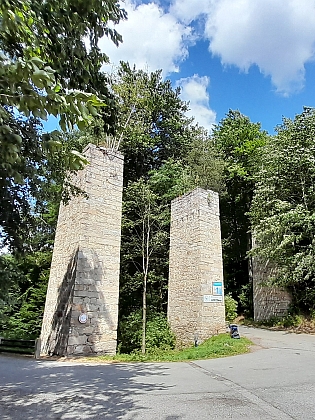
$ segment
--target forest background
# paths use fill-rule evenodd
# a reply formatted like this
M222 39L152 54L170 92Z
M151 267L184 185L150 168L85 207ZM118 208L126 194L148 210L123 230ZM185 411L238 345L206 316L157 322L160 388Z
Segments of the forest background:
M283 119L274 136L270 136L238 110L228 110L225 118L209 133L185 115L190 105L180 100L180 89L174 89L169 80L163 80L160 71L150 73L136 69L124 62L110 79L102 70L102 65L109 60L98 48L98 40L106 34L118 46L122 38L110 25L128 17L115 0L67 1L12 0L0 2L1 27L0 46L0 181L1 197L0 216L2 249L7 250L0 255L0 335L22 338L39 337L60 200L67 202L73 194L84 194L67 182L66 174L80 170L87 162L80 153L88 143L110 147L117 146L125 156L119 314L119 345L122 352L140 348L141 342L144 285L147 311L147 346L170 345L172 341L166 322L170 205L172 199L198 186L219 192L224 266L225 293L237 300L239 313L252 314L251 258L255 255L264 263L272 263L277 269L269 282L288 288L293 297L291 312L315 316L315 265L314 261L315 195L314 187L315 167L315 110L306 107L294 120ZM42 123L49 115L56 115L60 122L60 130L44 135ZM143 237L148 238L149 253L143 266ZM252 251L252 235L254 231L257 245Z

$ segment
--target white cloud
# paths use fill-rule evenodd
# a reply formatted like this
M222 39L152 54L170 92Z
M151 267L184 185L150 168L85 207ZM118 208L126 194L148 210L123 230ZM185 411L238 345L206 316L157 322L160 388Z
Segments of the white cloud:
M202 15L206 15L210 13L213 6L216 0L175 0L170 7L170 13L177 17L179 20L188 24L195 20Z
M315 59L315 0L174 0L170 10L180 20L188 24L199 19L205 22L205 27L198 26L205 30L201 35L208 39L210 52L220 57L223 65L234 65L246 72L253 65L257 65L264 76L270 76L273 84L279 93L288 94L299 90L304 87L305 77L305 64Z
M176 10L171 8L169 12L163 10L158 4L154 3L136 5L132 0L127 0L124 6L128 13L128 20L120 23L116 28L122 36L124 41L118 48L106 38L102 39L100 43L101 48L110 58L112 64L118 65L120 60L128 61L131 66L135 64L137 68L152 71L162 68L164 76L179 70L179 64L188 57L188 49L195 39L192 28L184 22L184 15L190 16L191 11L178 8ZM193 116L200 125L210 130L217 114L209 108L209 97L207 93L209 78L194 76L186 79L181 79L178 83L182 88L182 99L190 102L189 116ZM105 70L110 71L110 66L106 66ZM202 0L204 6L208 0Z
M195 30L199 31L199 35L209 40L209 49L211 53L220 57L223 65L234 65L246 72L253 65L257 65L263 75L269 76L277 91L286 94L301 90L305 81L305 64L315 59L315 0L171 0L168 10L159 6L159 0L152 0L148 5L138 0L126 0L124 7L128 10L128 20L116 27L123 36L124 42L118 49L107 39L101 40L101 46L113 63L118 64L120 60L128 61L138 67L151 71L162 68L164 75L179 71L179 66L188 56L189 47L195 40Z
M146 4L135 5L131 0L127 0L124 6L128 13L128 20L120 23L116 28L123 38L123 42L118 48L110 41L106 38L103 38L100 43L101 49L109 56L112 63L118 65L120 60L129 62L131 66L135 64L137 68L152 71L162 68L164 76L173 72L178 72L180 63L188 57L188 48L193 39L192 33L190 27L178 21L172 14L164 12L163 9L153 2Z
M181 98L186 101L189 101L190 110L186 115L194 117L197 122L206 129L211 130L213 125L216 121L216 113L210 109L209 101L210 101L209 95L207 91L210 81L210 79L206 76L201 77L197 75L187 78L183 78L177 81L177 86L181 87Z
M314 58L315 28L315 0L309 0L252 0L218 0L212 12L208 15L206 25L205 34L210 40L209 48L211 52L220 56L222 63L227 65L232 64L247 72L251 65L256 64L264 75L269 75L278 91L286 94L301 89L304 83L305 69L303 65Z

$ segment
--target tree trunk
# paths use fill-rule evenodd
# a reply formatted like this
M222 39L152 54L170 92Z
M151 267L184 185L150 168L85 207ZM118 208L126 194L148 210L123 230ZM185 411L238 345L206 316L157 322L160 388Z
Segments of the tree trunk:
M146 313L147 309L146 304L146 293L147 277L148 276L144 275L143 282L143 308L142 327L142 341L141 350L142 354L145 354L146 350Z
M149 255L150 233L150 203L148 206L147 217L144 218L143 223L143 256L142 254L143 260L143 306L142 329L142 340L141 351L144 355L146 351L146 316L147 308L146 301L147 287L147 283L149 263L149 259L150 253Z

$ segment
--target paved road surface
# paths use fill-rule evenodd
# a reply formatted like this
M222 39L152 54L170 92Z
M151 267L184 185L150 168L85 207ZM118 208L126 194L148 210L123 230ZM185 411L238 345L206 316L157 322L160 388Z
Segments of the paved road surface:
M146 419L171 420L190 419L234 419L261 420L276 419L285 420L290 419L315 420L315 336L307 335L298 335L242 327L240 333L255 341L258 346L253 353L228 358L184 363L132 364L119 364L103 365L48 361L37 361L29 358L0 355L0 419L4 420L111 419L127 419L131 420Z

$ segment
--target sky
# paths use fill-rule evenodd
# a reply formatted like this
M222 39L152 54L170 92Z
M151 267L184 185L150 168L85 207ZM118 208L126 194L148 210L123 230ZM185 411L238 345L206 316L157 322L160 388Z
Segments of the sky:
M114 28L123 36L123 43L117 48L108 38L103 38L99 44L102 50L109 56L111 63L103 69L109 72L113 72L121 60L129 62L131 66L149 71L162 70L163 78L171 80L173 87L181 86L181 98L190 103L190 114L201 125L210 130L212 126L224 118L229 109L236 110L249 117L252 122L260 122L263 129L274 135L274 128L281 123L283 117L292 118L303 111L303 106L315 107L315 0L151 0L126 0L120 5L128 12L128 20L122 22Z

